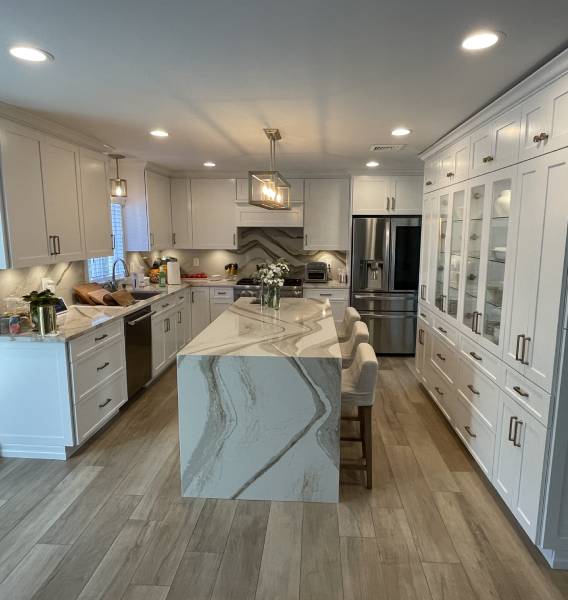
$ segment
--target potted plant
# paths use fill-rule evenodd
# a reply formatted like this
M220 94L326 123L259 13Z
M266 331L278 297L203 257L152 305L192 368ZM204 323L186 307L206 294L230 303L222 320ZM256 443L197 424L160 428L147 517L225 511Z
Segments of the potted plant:
M261 300L262 304L274 309L279 309L280 305L280 289L284 283L284 277L289 273L290 269L286 260L279 258L276 262L268 264L263 264L258 267L255 278L259 280L261 284Z
M22 297L24 301L29 302L30 318L36 331L40 329L40 320L39 315L40 307L51 307L46 309L45 309L49 316L48 321L52 326L47 327L48 331L44 331L41 333L48 333L55 329L56 320L55 305L59 302L59 298L53 294L50 290L44 290L42 291L33 291Z

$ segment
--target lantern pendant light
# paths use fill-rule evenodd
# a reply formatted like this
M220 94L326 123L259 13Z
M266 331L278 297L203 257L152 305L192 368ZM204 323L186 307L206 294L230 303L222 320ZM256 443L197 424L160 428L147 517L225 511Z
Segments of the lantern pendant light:
M286 179L276 170L275 147L277 141L281 139L281 135L278 129L264 129L265 134L269 141L270 147L270 170L266 171L249 171L249 204L271 210L290 210L290 185Z
M119 171L118 161L126 156L119 154L109 154L110 158L116 161L116 178L110 178L111 196L115 198L127 198L127 181L120 178Z

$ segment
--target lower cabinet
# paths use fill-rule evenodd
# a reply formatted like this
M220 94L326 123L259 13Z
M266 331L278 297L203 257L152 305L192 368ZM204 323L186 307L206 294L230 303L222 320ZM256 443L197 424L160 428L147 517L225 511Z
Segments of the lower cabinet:
M209 288L205 287L197 287L190 290L191 308L191 337L194 338L209 325L211 321L210 314Z
M417 327L417 333L415 353L415 367L417 375L420 381L425 382L425 364L426 358L429 353L430 330L427 323L418 316Z
M304 288L303 295L305 298L309 298L323 300L329 300L331 306L333 318L336 321L341 321L344 316L345 310L349 305L349 290L341 288L336 289L324 288L326 289L308 288L309 289Z
M164 311L159 312L152 316L152 375L155 377L176 356L178 349L178 331L177 333L179 311L177 305Z
M212 322L226 310L233 302L233 292L232 288L223 287L221 288L210 288L210 322Z

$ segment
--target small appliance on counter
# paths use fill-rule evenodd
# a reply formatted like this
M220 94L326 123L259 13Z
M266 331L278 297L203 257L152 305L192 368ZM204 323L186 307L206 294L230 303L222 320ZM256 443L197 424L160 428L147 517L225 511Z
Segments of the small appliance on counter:
M167 283L170 285L181 285L181 279L180 266L179 261L169 260L167 264Z
M328 267L327 263L323 262L311 262L306 264L305 271L305 282L327 282L329 278L328 275Z

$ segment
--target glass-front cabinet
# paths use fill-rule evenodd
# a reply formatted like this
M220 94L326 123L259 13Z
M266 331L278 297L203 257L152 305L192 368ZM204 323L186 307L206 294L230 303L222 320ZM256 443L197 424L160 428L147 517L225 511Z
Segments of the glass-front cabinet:
M466 233L465 274L463 301L462 328L476 335L476 340L486 348L500 355L502 347L502 313L506 294L507 270L507 251L510 245L510 223L512 216L513 183L515 179L515 167L510 167L470 181L466 211L467 229Z
M449 247L448 223L450 216L450 195L449 190L445 190L439 197L437 221L437 241L435 289L435 305L437 309L445 313L447 297L446 289L449 260Z

